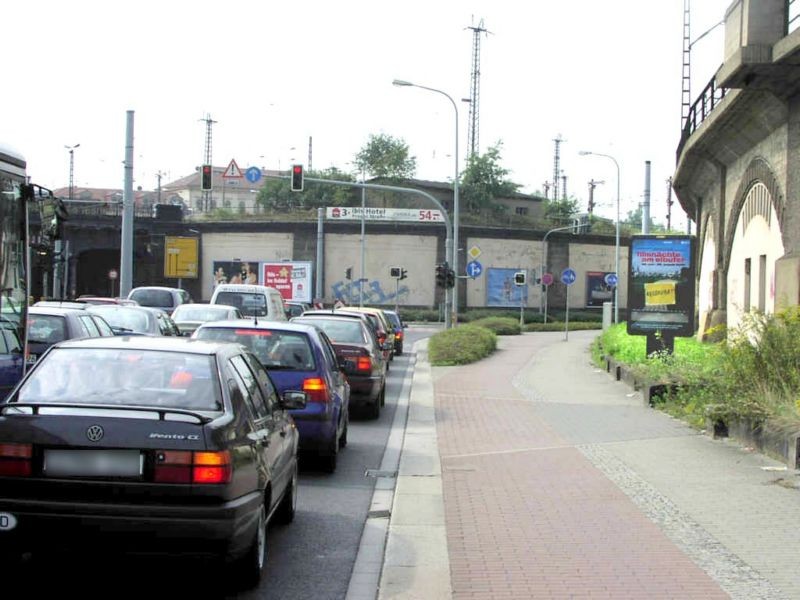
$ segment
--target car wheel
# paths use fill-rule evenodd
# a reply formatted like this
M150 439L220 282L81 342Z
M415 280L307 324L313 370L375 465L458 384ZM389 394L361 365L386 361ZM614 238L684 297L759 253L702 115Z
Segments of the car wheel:
M275 519L277 523L284 524L288 524L293 521L296 513L297 499L298 466L296 461L292 478L281 502L275 513Z
M320 457L324 471L328 473L334 473L337 467L339 444L339 439L334 440L328 453Z
M244 589L249 589L257 586L260 581L266 561L267 549L267 534L266 507L262 504L259 510L258 517L258 525L252 541L245 554L234 561L231 566L232 566L236 579Z
M381 407L385 406L385 397L386 395L385 384L381 391L380 398L379 396L380 405Z
M376 398L375 403L367 406L368 413L368 417L372 419L378 419L380 415L381 405L380 398Z
M348 427L349 424L346 420L344 427L344 429L341 436L339 440L339 447L342 448L346 447L347 443Z

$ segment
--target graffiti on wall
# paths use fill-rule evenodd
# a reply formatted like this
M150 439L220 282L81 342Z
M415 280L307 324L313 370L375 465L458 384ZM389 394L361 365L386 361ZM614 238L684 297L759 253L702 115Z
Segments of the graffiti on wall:
M332 286L332 295L335 299L339 299L349 304L358 304L359 302L367 304L386 304L395 302L395 300L400 301L408 297L410 291L408 287L401 284L395 294L395 291L387 292L382 288L380 280L369 280L363 283L363 289L359 281L342 280L335 282Z

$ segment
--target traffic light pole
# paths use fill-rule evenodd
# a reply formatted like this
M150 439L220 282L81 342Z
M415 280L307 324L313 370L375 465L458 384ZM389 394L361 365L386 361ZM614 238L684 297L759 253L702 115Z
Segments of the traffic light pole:
M439 210L443 213L446 230L445 251L447 265L453 265L452 228L448 213L442 204L433 196L421 190L396 186L341 181L306 177L305 181L309 182L362 189L370 189L388 191L422 196L434 203ZM445 288L445 327L449 329L452 325L453 302L452 290ZM266 178L285 179L291 179L291 176L263 174Z

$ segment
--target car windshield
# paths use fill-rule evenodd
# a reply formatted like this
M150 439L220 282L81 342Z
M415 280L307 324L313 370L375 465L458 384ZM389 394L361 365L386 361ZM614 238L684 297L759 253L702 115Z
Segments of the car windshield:
M168 290L141 289L139 290L135 290L130 294L130 298L137 301L141 306L150 307L169 307L173 306L172 295Z
M135 349L55 348L40 363L20 389L15 401L22 403L103 404L209 410L220 410L222 406L221 395L212 357L185 353Z
M303 333L242 327L238 328L208 327L197 331L195 335L196 339L233 342L240 343L249 349L267 369L301 370L306 371L315 370L315 363L309 338Z
M356 320L332 319L327 319L314 317L312 318L298 318L293 320L293 322L300 322L312 325L317 327L326 333L332 342L337 343L353 343L362 344L367 342L364 334L364 330L360 322Z
M151 333L150 323L146 311L114 306L103 306L95 309L96 313L101 315L111 327L139 333Z
M200 321L204 322L216 320L222 320L228 318L231 309L226 307L210 305L181 305L175 311L172 317L174 321Z
M54 344L67 339L66 323L64 317L55 315L31 315L29 319L28 341L32 343Z
M229 305L238 308L244 317L255 316L268 316L266 298L265 294L255 293L233 292L220 292L217 296L216 303Z

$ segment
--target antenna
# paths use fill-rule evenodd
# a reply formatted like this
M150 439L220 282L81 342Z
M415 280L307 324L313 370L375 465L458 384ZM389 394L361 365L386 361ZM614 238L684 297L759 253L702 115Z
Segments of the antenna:
M469 104L469 115L468 144L468 157L479 153L479 107L480 85L480 49L481 33L485 34L490 33L484 27L484 22L482 18L477 26L472 25L464 29L471 29L473 33L472 64Z

